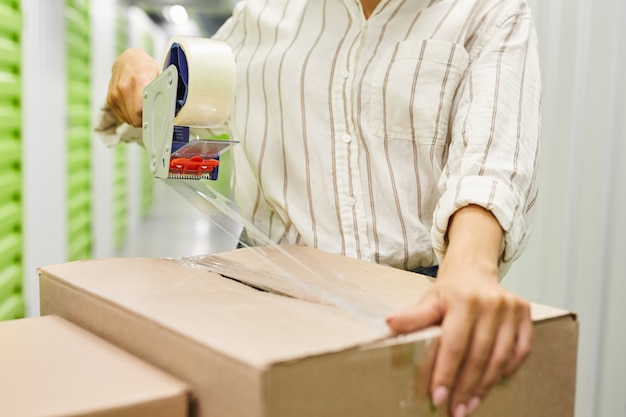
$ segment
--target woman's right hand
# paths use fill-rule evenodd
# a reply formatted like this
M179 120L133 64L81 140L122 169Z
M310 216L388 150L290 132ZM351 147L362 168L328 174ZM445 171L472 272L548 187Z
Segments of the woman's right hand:
M142 114L143 88L160 75L160 67L156 60L151 57L143 50L139 48L132 48L127 50L119 56L113 65L112 69L112 73L107 96L107 103L115 113L120 122L125 122L133 126L137 127L141 126L142 118Z

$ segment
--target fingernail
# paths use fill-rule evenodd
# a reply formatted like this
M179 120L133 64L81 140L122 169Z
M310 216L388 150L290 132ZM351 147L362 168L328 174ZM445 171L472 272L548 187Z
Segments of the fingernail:
M467 412L465 404L461 404L457 406L455 410L454 417L465 417L467 416Z
M467 407L467 415L470 415L474 413L479 406L482 400L478 397L472 397L469 401Z
M435 407L438 407L444 404L447 399L448 395L448 389L444 386L439 386L433 391L432 396L432 400Z

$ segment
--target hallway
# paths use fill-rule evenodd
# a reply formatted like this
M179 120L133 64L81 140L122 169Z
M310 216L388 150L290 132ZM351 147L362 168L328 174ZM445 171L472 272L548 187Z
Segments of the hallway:
M208 209L211 215L205 215L193 206L162 181L155 180L154 203L148 216L140 221L130 233L127 241L118 255L124 257L166 257L173 258L227 251L236 248L240 228L223 220L223 216L215 209Z

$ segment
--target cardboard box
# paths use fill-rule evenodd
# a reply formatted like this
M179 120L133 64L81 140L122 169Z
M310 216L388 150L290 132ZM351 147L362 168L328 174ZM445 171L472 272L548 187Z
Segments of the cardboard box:
M194 260L195 267L169 259L105 259L70 263L40 268L41 314L58 314L158 366L192 385L198 417L350 417L441 416L441 411L431 409L427 394L427 380L439 329L435 328L403 337L390 337L380 315L377 322L365 320L383 304L392 310L414 303L432 284L432 280L419 275L298 246L283 246L281 250L270 248L243 249ZM578 325L574 314L544 306L533 305L534 341L532 354L518 374L494 387L476 415L484 417L571 417L573 413ZM214 273L197 265L201 263L208 264Z
M0 322L0 415L14 417L90 416L125 417L185 417L188 411L188 386L150 365L107 342L59 317L47 317Z

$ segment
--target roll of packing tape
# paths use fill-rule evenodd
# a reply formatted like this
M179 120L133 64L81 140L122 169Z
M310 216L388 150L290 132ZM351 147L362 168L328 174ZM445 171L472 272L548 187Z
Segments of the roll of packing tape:
M210 39L180 36L176 36L170 40L163 68L175 65L179 73L177 96L176 114L173 125L180 126L205 127L215 127L224 123L230 115L235 95L236 81L236 68L232 51L226 43Z

